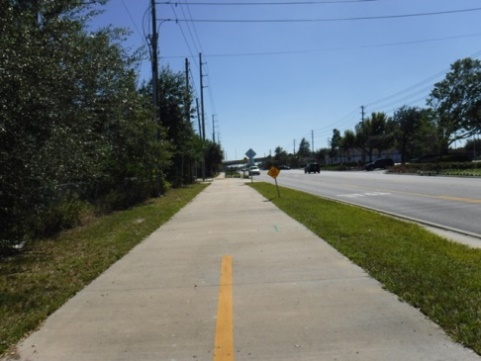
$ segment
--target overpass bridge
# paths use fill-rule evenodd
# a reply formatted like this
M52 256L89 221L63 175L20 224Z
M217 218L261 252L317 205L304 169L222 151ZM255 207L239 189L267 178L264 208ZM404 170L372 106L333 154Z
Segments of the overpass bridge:
M239 166L248 164L248 160L246 159L241 159L239 160L231 160L222 162L223 166L226 167ZM256 163L260 163L263 162L269 158L267 157L257 157L259 158L254 158L254 162Z

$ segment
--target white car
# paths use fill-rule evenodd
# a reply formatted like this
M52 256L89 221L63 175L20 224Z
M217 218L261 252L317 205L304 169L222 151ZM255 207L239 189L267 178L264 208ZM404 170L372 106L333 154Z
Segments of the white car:
M256 166L250 166L249 169L249 175L260 175L261 173L260 174L260 169Z

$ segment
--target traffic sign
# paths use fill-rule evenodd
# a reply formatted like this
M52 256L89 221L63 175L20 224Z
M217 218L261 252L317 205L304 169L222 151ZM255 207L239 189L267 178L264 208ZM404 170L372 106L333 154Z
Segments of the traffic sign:
M247 157L251 159L255 157L256 154L254 150L250 149L244 154L247 156Z
M280 171L281 170L274 166L273 167L272 165L267 174L273 178L274 178L278 195L279 199L281 197L279 187L277 181L277 176L279 175Z
M269 170L267 174L273 178L276 179L280 172L280 171L277 167L273 166L269 169Z
M254 165L255 161L254 163L254 158L256 154L255 151L250 148L245 154L249 159L249 165Z

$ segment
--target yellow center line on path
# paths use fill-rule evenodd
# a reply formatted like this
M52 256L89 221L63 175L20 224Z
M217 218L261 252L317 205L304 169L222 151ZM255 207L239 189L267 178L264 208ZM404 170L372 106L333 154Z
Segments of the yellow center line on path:
M223 256L222 260L218 304L217 320L215 338L214 354L213 361L234 361L233 325L233 320L232 273L232 256Z

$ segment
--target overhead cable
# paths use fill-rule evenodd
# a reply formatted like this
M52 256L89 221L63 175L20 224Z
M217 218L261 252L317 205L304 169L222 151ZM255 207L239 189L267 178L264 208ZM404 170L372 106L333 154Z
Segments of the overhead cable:
M351 3L374 2L379 0L328 0L324 1L315 1L283 2L224 2L182 2L182 3L170 1L160 2L156 2L156 4L163 5L189 5L214 6L269 6L273 5L277 6L288 5L309 5L332 4Z
M463 13L481 11L481 7L474 8L453 10L406 14L357 17L341 18L329 18L307 19L194 19L161 19L164 21L189 22L208 23L290 23L323 22L359 21L366 20L380 20L402 18L430 16L444 15L448 14Z

